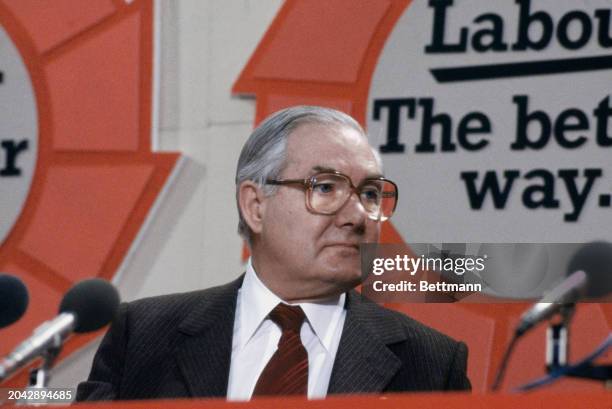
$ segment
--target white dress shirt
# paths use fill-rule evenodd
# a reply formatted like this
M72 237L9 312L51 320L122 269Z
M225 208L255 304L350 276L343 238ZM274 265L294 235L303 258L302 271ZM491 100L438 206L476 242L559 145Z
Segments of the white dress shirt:
M262 371L275 352L282 332L278 325L266 317L282 300L266 287L258 277L249 259L242 287L238 293L234 326L227 398L231 400L249 400ZM292 304L301 306L307 318L301 328L301 340L308 354L309 371L308 382L308 398L322 398L326 396L332 370L341 335L346 314L344 307L345 301L345 294L323 301Z

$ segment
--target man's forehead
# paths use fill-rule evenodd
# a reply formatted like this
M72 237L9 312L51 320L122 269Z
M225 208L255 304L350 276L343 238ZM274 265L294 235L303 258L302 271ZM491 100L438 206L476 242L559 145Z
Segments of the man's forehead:
M300 124L294 128L289 136L289 138L297 134L309 134L313 137L319 137L323 139L343 139L347 138L356 139L363 139L367 141L367 137L362 132L356 128L347 124L336 122L306 122Z
M316 155L307 154L296 157L290 155L287 159L286 165L283 173L289 173L294 177L305 177L314 175L323 172L340 172L348 175L352 174L360 179L364 178L377 177L383 176L381 169L373 154L367 156L363 155L334 155L331 151L326 151L325 154Z
M351 154L369 154L371 149L367 137L355 128L341 124L329 124L307 123L300 126L293 130L289 136L287 150L300 152L306 150L310 152L323 155L327 153L331 153L335 155L344 153Z
M329 173L340 172L340 170L331 165L327 165L323 164L324 165L317 165L313 166L310 170L310 174L325 173ZM366 172L365 178L376 178L381 177L384 175L377 169L371 170L367 173Z
M368 171L375 173L380 171L378 161L365 135L353 127L341 124L303 124L294 130L288 138L287 153L287 165L298 163L306 170L316 166L334 168L354 162L366 167Z

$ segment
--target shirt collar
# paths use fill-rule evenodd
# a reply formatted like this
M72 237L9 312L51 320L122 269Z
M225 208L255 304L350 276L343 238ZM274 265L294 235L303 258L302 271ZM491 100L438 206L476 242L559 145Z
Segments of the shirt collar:
M282 299L272 292L259 278L252 265L251 258L247 263L246 272L240 292L241 299L240 308L240 324L242 335L240 348L245 346L270 313ZM312 329L325 349L329 351L331 347L335 328L344 310L346 294L343 294L323 300L319 300L311 302L303 302L292 304L301 306Z

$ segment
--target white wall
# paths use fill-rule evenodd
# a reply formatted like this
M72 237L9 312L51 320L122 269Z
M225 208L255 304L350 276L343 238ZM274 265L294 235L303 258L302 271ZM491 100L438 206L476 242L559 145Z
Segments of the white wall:
M127 301L148 296L204 288L228 282L242 273L241 253L242 242L236 231L238 220L234 195L234 177L236 162L242 145L252 130L255 105L255 99L241 99L230 96L231 87L281 5L281 0L157 0L159 28L159 68L158 133L156 143L159 151L180 151L184 157L183 163L163 198L157 202L156 209L124 263L117 281L123 300ZM75 387L80 380L86 380L97 345L97 341L63 362L54 371L51 387Z

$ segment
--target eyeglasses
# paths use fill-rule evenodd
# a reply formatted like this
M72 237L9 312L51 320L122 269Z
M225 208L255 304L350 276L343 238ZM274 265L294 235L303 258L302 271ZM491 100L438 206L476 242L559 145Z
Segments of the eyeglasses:
M339 172L322 172L305 179L266 180L266 184L275 185L284 185L297 184L302 186L306 191L306 204L308 209L314 213L326 215L332 215L339 211L348 201L352 193L356 193L369 218L373 220L384 221L390 218L396 208L398 197L398 189L395 183L382 177L368 178L362 181L356 188L349 177Z

